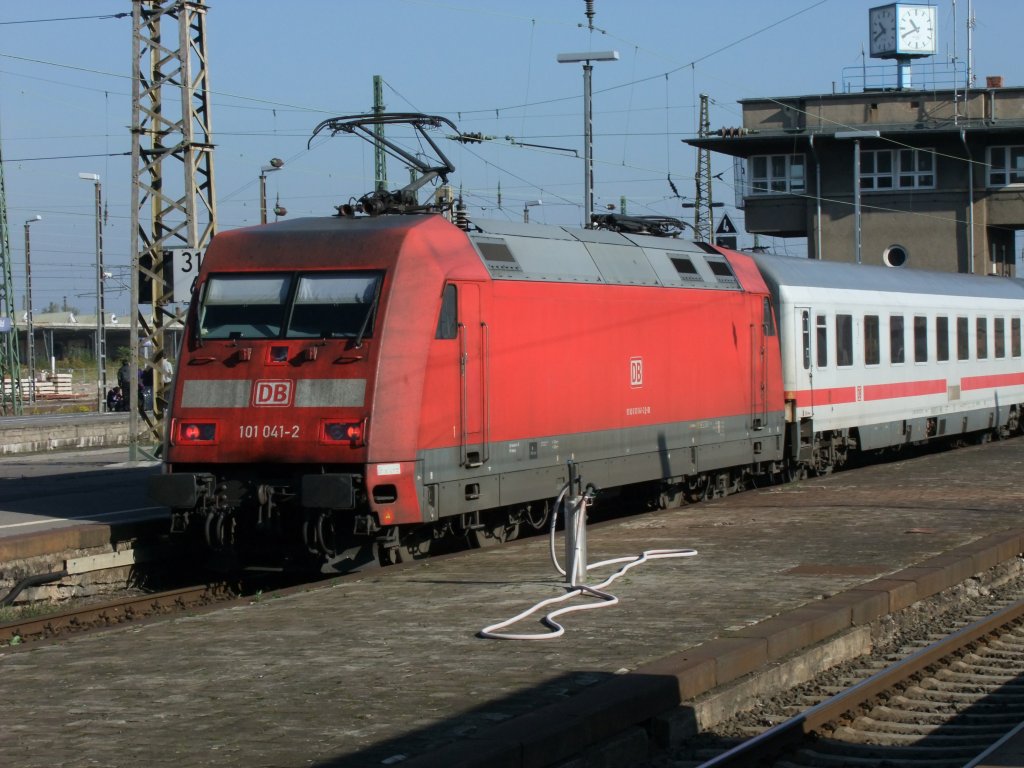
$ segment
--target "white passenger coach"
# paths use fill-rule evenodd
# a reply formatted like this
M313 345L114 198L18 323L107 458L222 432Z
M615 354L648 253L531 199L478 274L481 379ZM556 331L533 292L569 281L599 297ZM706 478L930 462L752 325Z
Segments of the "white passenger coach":
M772 292L779 324L787 422L796 458L824 473L845 462L851 450L869 451L942 437L1005 435L1017 431L1024 393L1021 320L1024 315L1024 283L1015 279L943 273L819 261L758 254L754 257Z

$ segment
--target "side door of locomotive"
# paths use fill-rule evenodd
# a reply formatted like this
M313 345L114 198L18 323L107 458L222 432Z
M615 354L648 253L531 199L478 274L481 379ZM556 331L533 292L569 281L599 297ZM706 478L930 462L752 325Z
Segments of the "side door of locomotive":
M488 372L489 330L483 316L480 284L460 281L457 285L458 295L458 322L460 389L460 411L461 450L460 463L466 467L477 467L488 460L488 434L489 422L488 399Z
M754 305L753 310L754 316L750 325L751 335L751 407L750 428L755 431L765 429L767 422L768 369L767 338L776 334L770 299L763 297L760 305Z

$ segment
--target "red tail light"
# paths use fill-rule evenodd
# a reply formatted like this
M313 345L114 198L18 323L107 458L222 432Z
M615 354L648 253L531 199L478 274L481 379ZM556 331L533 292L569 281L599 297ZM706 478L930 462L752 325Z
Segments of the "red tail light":
M173 432L178 444L216 444L217 432L216 422L182 421L177 423L176 428Z
M320 442L327 444L347 444L352 447L359 447L365 445L365 436L367 421L364 419L356 422L327 420L321 421Z

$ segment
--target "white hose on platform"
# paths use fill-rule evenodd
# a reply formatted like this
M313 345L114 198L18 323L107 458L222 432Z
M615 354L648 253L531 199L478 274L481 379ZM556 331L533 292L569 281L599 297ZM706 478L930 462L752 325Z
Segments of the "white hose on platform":
M564 627L555 621L556 617L573 612L613 606L619 602L617 597L602 590L632 568L650 560L686 557L698 555L695 549L656 549L645 551L639 555L615 558L584 566L586 571L595 570L609 565L625 563L622 567L601 583L593 586L581 585L570 588L565 594L544 600L525 611L511 618L484 628L478 634L481 638L517 640L544 640L557 638L564 634ZM498 631L513 625L533 614L548 607L585 594L598 598L597 602L562 607L545 614L541 622L553 631L543 633L506 633ZM557 519L557 509L569 488L565 488L559 496L554 508L550 530L550 551L552 562L559 573L566 576L566 571L559 565L555 551L555 530ZM585 514L577 514L577 526L585 526ZM576 542L581 541L581 531L577 531ZM585 497L581 497L581 504L585 503Z

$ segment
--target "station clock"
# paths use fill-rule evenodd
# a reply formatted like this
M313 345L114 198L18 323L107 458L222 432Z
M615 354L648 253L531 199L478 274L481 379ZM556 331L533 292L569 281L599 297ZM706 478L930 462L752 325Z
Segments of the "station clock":
M933 55L936 51L936 7L928 5L899 3L869 9L869 35L870 55L875 58L890 58L905 59Z

